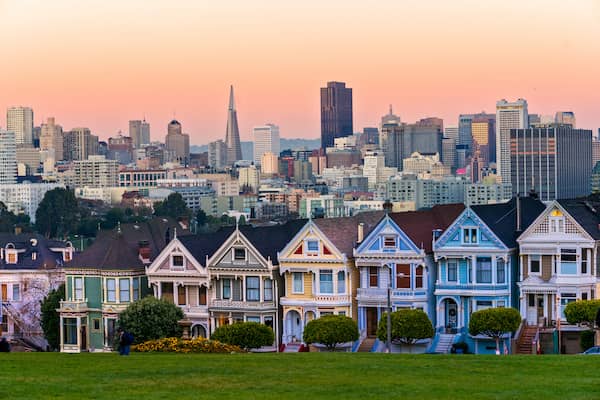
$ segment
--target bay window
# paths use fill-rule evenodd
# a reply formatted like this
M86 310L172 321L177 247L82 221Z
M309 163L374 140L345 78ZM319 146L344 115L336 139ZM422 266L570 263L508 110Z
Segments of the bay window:
M249 301L260 301L260 277L246 277L246 299Z
M325 294L333 294L333 274L332 270L320 270L319 277L320 287L319 285L320 293Z
M492 283L492 269L491 258L487 257L477 258L476 265L476 283Z

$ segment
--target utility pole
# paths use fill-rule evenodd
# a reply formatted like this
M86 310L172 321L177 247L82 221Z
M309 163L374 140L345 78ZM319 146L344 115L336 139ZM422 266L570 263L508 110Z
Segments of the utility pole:
M391 307L391 290L392 280L391 267L389 267L389 279L387 291L387 352L391 354Z

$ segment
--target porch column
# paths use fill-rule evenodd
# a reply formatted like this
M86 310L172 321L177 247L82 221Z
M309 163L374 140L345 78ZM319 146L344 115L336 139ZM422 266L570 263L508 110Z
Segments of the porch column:
M474 255L471 255L471 282L469 283L473 284L476 283L476 255L472 254Z
M77 322L77 347L81 352L81 316L77 316L76 318Z
M62 313L60 316L60 323L59 327L60 333L60 345L61 353L64 349L63 347L64 343L64 324Z

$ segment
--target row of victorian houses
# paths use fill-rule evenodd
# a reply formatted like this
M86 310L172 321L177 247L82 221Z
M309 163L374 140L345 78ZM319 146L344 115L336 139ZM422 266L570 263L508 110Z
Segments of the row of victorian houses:
M534 336L544 352L579 351L578 328L566 325L563 308L571 301L596 298L599 273L598 250L600 239L600 216L589 203L573 200L542 203L533 196L498 204L467 207L461 204L436 206L429 210L399 213L371 212L343 218L296 220L283 225L260 227L244 226L224 228L210 235L191 235L176 222L161 218L137 225L125 224L99 235L94 244L83 252L73 255L70 243L62 251L66 299L60 306L61 350L67 352L108 350L112 348L118 315L129 303L149 294L180 306L191 326L191 336L209 337L219 326L240 321L256 321L271 327L277 337L272 349L298 349L302 342L303 329L310 320L329 314L346 315L356 320L361 334L359 341L348 345L353 350L365 348L377 351L384 347L375 337L378 321L386 310L389 290L392 309L418 308L427 313L436 331L435 339L421 344L423 350L447 352L452 342L465 341L474 353L492 352L495 346L487 337L473 337L468 334L469 317L475 311L492 307L513 307L521 311L523 323L516 336L503 341L507 350L516 351L519 345L530 351L531 343L518 343L526 337L530 341ZM6 266L8 245L3 244L2 268Z

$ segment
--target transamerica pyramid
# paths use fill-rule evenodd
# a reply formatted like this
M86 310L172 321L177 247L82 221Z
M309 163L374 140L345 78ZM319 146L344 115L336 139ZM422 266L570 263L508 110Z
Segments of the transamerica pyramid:
M230 92L228 114L226 136L225 142L228 150L227 156L228 164L231 165L237 161L242 159L242 155L237 118L237 115L234 102L233 86L230 86Z

